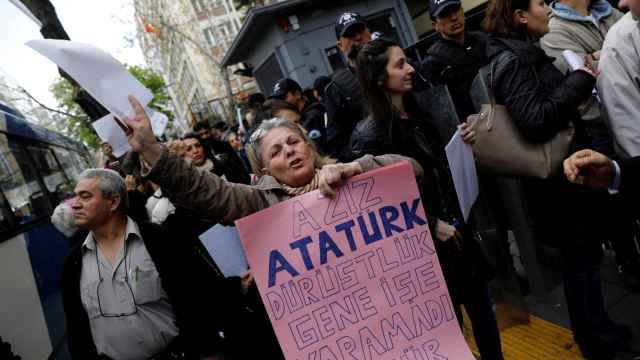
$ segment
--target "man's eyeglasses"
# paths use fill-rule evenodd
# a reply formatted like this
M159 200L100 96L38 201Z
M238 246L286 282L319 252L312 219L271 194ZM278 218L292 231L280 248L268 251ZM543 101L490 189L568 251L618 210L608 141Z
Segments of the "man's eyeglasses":
M133 305L133 310L122 313L110 314L112 313L106 313L102 310L102 306L100 296L100 290L101 286L104 282L102 275L101 277L100 264L98 258L98 252L96 248L95 254L99 280L96 288L98 305L99 310L102 317L121 317L130 316L136 314L138 306L135 298L134 293L129 282L129 274L127 262L127 246L125 242L124 247L125 247L124 260L125 276L124 280L131 294Z

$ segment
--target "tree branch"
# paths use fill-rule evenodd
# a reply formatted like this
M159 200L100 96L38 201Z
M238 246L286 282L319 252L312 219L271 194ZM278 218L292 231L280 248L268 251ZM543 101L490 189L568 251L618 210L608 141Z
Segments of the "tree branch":
M37 99L32 95L25 89L21 87L15 88L10 87L6 85L2 85L5 87L11 90L17 91L22 93L24 94L30 99L35 102L40 106L48 111L60 114L66 116L75 118L78 115L74 115L70 113L60 110L54 109L44 104Z

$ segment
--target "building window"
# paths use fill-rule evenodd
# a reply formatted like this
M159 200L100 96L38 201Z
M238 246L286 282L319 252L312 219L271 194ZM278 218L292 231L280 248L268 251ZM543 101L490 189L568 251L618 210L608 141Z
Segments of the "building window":
M264 63L254 70L254 76L261 90L266 93L270 93L273 86L278 80L284 77L282 70L276 57L275 52L269 56L269 57Z
M235 36L235 32L230 22L226 22L226 23L220 25L223 35L224 33L224 38L229 41L233 40L234 36Z
M191 0L192 5L196 13L200 13L206 11L206 7L203 0Z
M216 35L213 28L209 27L203 30L203 32L206 40L210 47L211 46L217 46L218 44L217 40Z
M185 96L188 96L191 92L194 86L195 82L194 78L189 69L188 65L185 60L182 73L180 80L180 83Z
M173 79L177 79L180 73L180 65L182 62L182 56L185 52L180 49L182 48L176 48L172 47L172 49L176 49L171 53L170 58L170 67L169 71L171 76Z

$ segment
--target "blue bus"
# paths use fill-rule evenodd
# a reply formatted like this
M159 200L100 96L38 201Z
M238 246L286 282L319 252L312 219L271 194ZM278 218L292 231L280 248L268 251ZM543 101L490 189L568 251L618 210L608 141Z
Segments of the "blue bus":
M65 329L59 282L63 261L69 250L68 240L54 228L50 221L50 216L56 205L68 197L80 173L85 169L93 166L91 157L85 146L62 135L28 122L20 112L0 101L0 263L2 267L0 274L0 338L11 345L13 353L25 359L66 359Z

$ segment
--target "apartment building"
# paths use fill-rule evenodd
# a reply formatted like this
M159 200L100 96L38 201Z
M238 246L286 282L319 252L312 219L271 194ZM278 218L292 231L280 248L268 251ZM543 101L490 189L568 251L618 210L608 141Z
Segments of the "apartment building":
M163 75L170 95L179 133L189 131L194 122L207 118L214 114L227 121L234 122L234 104L255 89L255 83L249 78L238 76L233 73L240 65L224 69L220 67L222 58L241 27L241 15L236 9L232 0L134 0L138 38L144 55L149 66ZM229 92L232 92L233 99L229 99Z

